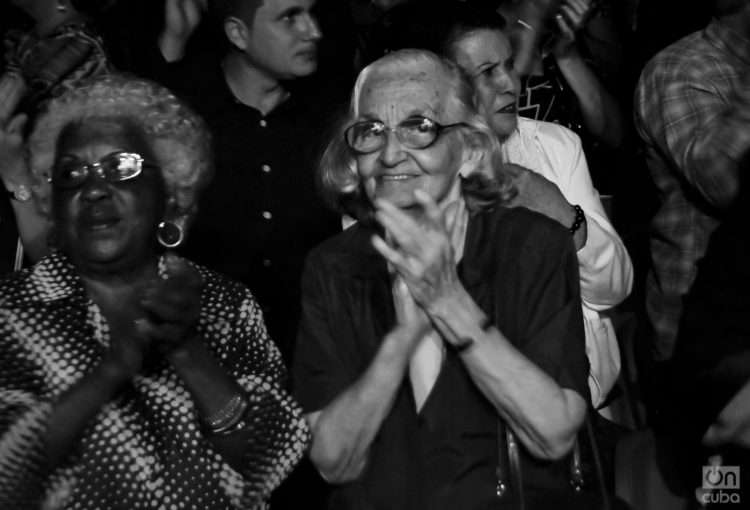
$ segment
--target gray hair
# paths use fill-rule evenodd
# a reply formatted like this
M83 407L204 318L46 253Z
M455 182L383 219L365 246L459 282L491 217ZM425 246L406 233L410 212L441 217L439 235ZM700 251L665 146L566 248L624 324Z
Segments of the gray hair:
M452 62L426 50L405 49L390 53L372 63L361 71L354 86L348 110L339 120L321 159L318 174L320 190L327 203L339 212L348 214L360 220L367 220L373 208L363 190L354 155L345 143L344 132L358 117L359 100L365 83L374 73L395 67L408 69L430 64L441 70L448 81L451 92L447 106L448 110L454 112L465 126L459 128L465 141L483 153L480 163L469 175L463 176L462 187L469 210L475 210L511 200L515 194L515 190L503 164L500 143L484 119L477 111L477 101L473 86L460 69Z
M31 170L36 180L35 190L36 197L43 211L49 212L50 186L48 182L56 156L56 144L62 130L70 124L103 119L121 120L130 123L144 133L159 164L168 196L173 199L180 210L187 213L195 210L199 192L209 181L213 171L210 135L203 120L165 88L152 82L120 74L112 74L94 78L75 89L51 101L37 119L28 144Z

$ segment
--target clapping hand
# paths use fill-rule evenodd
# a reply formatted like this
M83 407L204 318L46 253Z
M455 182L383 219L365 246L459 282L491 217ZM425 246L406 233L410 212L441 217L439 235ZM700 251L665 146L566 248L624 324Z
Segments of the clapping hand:
M460 287L451 239L452 231L455 225L456 209L452 208L444 214L432 198L420 189L414 195L423 213L418 220L385 200L376 200L376 219L386 230L386 240L376 235L372 240L373 246L393 267L408 289L415 302L428 313L442 300Z
M184 346L188 340L195 338L197 334L197 326L200 314L200 299L203 282L199 273L183 259L169 252L164 257L166 265L166 278L156 278L146 286L141 295L140 304L146 315L139 325L140 332L149 339L159 351L168 355Z

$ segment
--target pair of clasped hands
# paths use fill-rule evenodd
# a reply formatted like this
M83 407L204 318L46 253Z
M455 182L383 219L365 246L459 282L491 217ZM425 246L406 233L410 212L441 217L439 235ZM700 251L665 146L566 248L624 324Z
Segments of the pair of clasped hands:
M441 301L448 298L461 287L456 268L456 263L452 239L457 233L458 203L452 202L443 211L429 195L420 189L413 193L417 203L418 214L409 214L385 200L379 199L374 200L376 220L385 228L385 237L374 235L371 240L374 249L385 258L396 275L393 288L398 323L403 327L424 331L430 324L429 314L434 311Z
M128 302L123 304L121 314L107 316L110 333L110 347L102 361L119 379L129 379L147 369L154 359L165 358L172 363L188 351L192 343L201 342L197 330L201 307L201 291L204 283L197 270L186 261L173 253L167 253L162 258L162 267L158 276L151 279L144 284L136 285Z

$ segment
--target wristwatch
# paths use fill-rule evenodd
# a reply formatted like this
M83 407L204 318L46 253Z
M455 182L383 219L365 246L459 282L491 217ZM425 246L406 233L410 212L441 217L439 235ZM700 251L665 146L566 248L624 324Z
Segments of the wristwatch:
M32 196L31 191L28 186L22 184L15 187L11 190L7 190L8 196L12 199L19 202L26 202L30 200Z

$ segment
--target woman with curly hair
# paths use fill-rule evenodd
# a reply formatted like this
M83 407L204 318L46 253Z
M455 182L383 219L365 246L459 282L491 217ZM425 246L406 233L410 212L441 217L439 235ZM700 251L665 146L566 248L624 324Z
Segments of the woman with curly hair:
M29 139L31 172L39 182L35 197L51 219L56 248L36 265L0 281L0 508L258 508L298 461L307 444L308 432L296 403L282 390L284 371L278 351L268 337L258 305L246 288L170 252L183 241L196 209L196 200L211 174L210 140L203 122L165 89L147 81L113 75L95 80L51 102Z

